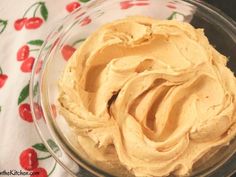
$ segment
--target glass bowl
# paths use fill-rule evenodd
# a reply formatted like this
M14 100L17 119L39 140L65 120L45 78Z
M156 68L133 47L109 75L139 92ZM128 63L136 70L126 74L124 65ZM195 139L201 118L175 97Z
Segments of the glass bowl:
M231 19L220 13L215 9L199 1L189 0L106 0L93 0L85 6L77 10L60 21L56 27L48 36L43 44L32 72L30 83L30 94L31 108L35 124L38 132L43 142L57 162L70 174L74 176L134 176L118 164L96 163L91 161L81 149L76 137L64 119L58 112L56 108L58 93L58 80L62 72L69 57L73 52L92 32L103 24L118 19L133 15L139 15L150 16L157 19L174 19L191 23L195 27L205 29L205 33L211 43L216 49L229 58L228 66L232 71L236 71L236 30L235 23ZM195 164L190 176L228 176L234 173L236 169L236 157L234 154L236 150L236 141L234 138L229 146L224 146L213 156L209 159L202 159ZM130 5L131 1L137 5Z

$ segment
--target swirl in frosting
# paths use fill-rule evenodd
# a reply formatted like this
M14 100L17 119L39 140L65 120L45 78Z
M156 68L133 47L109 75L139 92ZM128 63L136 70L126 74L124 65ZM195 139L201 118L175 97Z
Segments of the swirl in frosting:
M235 122L236 124L235 108L236 80L233 74L226 66L227 58L215 50L209 43L202 29L197 29L186 23L166 20L162 21L146 17L140 17L136 16L112 22L103 26L91 35L73 55L67 64L59 82L60 90L59 100L61 113L78 136L78 141L91 158L98 161L108 161L117 160L136 176L166 176L172 173L179 175L189 174L193 165L197 161L212 149L228 144L230 140L234 138L236 131Z

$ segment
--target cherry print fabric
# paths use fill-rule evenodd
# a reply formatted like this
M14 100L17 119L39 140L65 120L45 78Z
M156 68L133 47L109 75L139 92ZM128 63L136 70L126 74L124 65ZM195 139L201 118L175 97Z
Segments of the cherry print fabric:
M0 136L1 140L0 147L0 172L12 170L32 172L38 172L38 175L32 175L35 177L45 177L49 176L58 177L64 177L69 176L61 166L55 162L55 161L39 138L34 126L29 101L29 80L31 72L39 50L49 32L53 27L56 22L76 9L85 5L91 1L96 0L56 0L43 0L39 1L35 0L1 0L0 3L0 88ZM145 6L149 6L149 0L122 0L117 8L124 11L130 8ZM66 45L62 48L61 53L64 59L68 60L75 50L74 46ZM167 19L178 18L183 19L182 15L177 13L165 14ZM89 25L93 19L87 15L81 23L81 26ZM42 110L40 106L36 105L37 109L36 118L42 119ZM174 0L169 0L168 8L177 8ZM37 68L38 73L41 68ZM52 144L54 143L51 139Z
M1 140L0 147L0 171L4 177L4 171L16 170L26 172L38 172L37 175L32 175L32 177L45 177L49 176L60 177L64 177L69 176L61 166L55 162L55 161L41 141L35 129L33 122L29 101L29 80L33 65L36 59L37 54L47 35L52 28L54 23L70 13L77 8L87 4L81 0L58 0L56 4L54 0L44 0L40 1L34 0L24 0L20 1L12 0L2 0L0 3L0 64L0 127L1 131L0 136ZM74 50L66 49L64 52L67 58L72 54ZM36 118L42 118L40 105L36 114ZM39 67L38 72L41 71Z

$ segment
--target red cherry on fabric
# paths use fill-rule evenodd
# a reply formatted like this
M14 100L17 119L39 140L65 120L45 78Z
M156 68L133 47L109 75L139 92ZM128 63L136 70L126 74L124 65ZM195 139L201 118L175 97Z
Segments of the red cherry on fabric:
M135 5L130 2L132 1L122 1L124 2L120 2L120 5L121 9L128 9L134 6Z
M22 19L17 19L14 23L14 28L18 31L22 29L25 24L27 20L27 18L20 18Z
M33 121L30 105L27 103L23 103L25 104L21 104L18 109L20 117L25 121L29 122L33 122Z
M25 59L21 65L21 71L27 73L27 72L31 72L32 70L35 59L34 57L30 57L26 59Z
M73 11L81 6L80 3L76 2L72 2L66 5L66 9L68 12L72 12Z
M61 50L62 55L65 60L68 61L69 59L75 51L76 49L73 47L69 45L64 45Z
M34 112L37 119L40 119L42 116L43 115L41 106L37 103L34 103Z
M86 17L81 21L80 25L83 26L90 24L92 20L87 16L88 17Z
M35 168L32 172L34 173L29 177L48 177L47 171L43 168L39 167L40 168Z
M0 74L0 87L1 89L4 85L8 77L8 76L4 74Z
M26 170L32 170L36 168L37 168L38 164L37 154L34 149L30 148L27 149L21 152L20 156L19 158L21 167Z
M56 107L53 103L51 106L51 109L53 117L54 118L58 117L57 116L57 112Z
M26 29L36 29L40 27L42 25L43 21L41 18L37 17L32 17L28 19L25 24Z
M134 4L137 6L144 6L149 5L149 3L141 2L137 3Z
M176 9L176 6L173 4L169 4L165 6L167 6L167 7L172 9Z
M36 68L35 73L36 71L36 75L37 74L41 71L43 63L43 62L44 61L40 60L37 65Z
M17 61L22 61L25 60L29 55L29 50L30 52L29 47L28 45L24 45L20 48L19 49L17 52Z

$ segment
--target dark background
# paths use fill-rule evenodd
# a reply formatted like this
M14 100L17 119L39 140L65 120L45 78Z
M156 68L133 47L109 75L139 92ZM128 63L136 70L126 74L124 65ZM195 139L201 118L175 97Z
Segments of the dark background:
M222 11L233 19L234 19L235 22L236 20L236 0L206 0L204 1L216 7Z
M204 1L219 9L224 13L230 17L236 22L236 0L206 0ZM232 175L232 177L236 177L236 173Z
M214 25L213 26L209 20L206 20L199 15L197 11L196 13L191 21L191 24L195 27L199 28L203 28L204 30L205 35L207 36L210 43L212 45L216 48L217 51L229 58L229 60L227 63L227 67L229 67L234 73L236 78L236 46L233 38L228 35L222 28L225 28L222 26L216 24ZM227 17L232 19L233 20L227 19L230 21L236 21L236 0L202 0L202 2L208 3L214 9L218 12L229 16ZM235 166L236 164L236 155L235 157ZM217 21L221 19L215 19ZM216 17L214 18L218 18L220 17ZM236 27L236 23L234 23L235 25ZM207 10L206 12L203 13L207 13Z

